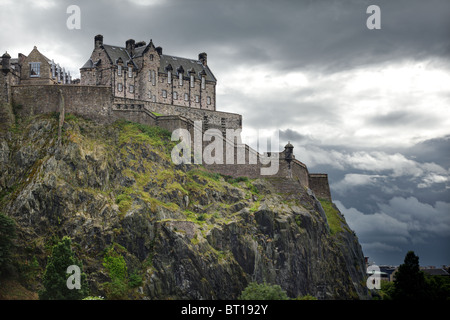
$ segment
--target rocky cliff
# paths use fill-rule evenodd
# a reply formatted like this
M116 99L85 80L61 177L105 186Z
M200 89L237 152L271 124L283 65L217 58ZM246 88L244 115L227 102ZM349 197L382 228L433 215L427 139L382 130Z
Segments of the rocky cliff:
M55 114L37 116L13 127L0 142L0 211L14 219L18 226L17 248L14 256L16 269L28 287L37 291L52 244L64 236L71 236L74 252L83 262L83 269L87 276L91 295L108 295L103 284L110 280L103 262L107 250L112 248L124 258L129 273L143 280L128 293L128 297L141 299L235 299L251 280L280 285L293 298L308 294L324 299L363 299L367 296L363 255L356 237L332 202L321 201L294 180L272 179L233 179L209 172L200 166L175 166L169 157L174 143L170 141L170 132L127 122L119 122L112 125L99 125L88 120L66 115L60 144L58 141L58 118ZM31 261L37 261L34 277L29 277Z

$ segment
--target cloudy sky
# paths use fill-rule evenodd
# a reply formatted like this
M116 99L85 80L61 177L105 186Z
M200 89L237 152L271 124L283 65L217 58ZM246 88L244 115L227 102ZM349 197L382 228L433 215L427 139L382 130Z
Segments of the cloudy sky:
M0 0L0 51L7 51L15 58L19 52L28 54L35 44L40 51L68 69L74 77L79 76L79 69L91 55L95 34L102 34L106 44L122 45L130 38L148 43L150 39L168 54L196 59L202 51L208 52L208 64L218 80L217 89L218 110L243 114L246 142L253 145L256 130L269 130L279 133L282 146L291 140L296 158L307 164L310 172L328 172L333 199L358 237L365 255L378 264L401 264L408 249L419 255L421 265L450 265L450 0L373 1L357 0L324 1L176 0L106 0L99 1L27 0ZM365 12L371 3L380 6L381 29L369 30L365 22L372 15ZM67 21L71 15L66 9L72 4L80 8L80 29L67 29Z

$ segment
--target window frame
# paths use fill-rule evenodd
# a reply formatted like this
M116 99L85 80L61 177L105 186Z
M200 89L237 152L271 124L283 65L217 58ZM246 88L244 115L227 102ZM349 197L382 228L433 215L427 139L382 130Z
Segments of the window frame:
M29 63L30 69L30 78L36 78L40 77L40 70L41 62L31 62ZM36 72L37 70L37 73L36 74L32 74L32 72Z

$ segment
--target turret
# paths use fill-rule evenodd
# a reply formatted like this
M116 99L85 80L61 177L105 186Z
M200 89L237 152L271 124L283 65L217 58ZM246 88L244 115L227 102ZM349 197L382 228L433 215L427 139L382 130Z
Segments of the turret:
M9 71L10 69L10 62L11 56L6 52L5 52L2 57L2 69L5 71Z
M293 145L288 142L288 143L285 147L285 159L289 164L293 159Z

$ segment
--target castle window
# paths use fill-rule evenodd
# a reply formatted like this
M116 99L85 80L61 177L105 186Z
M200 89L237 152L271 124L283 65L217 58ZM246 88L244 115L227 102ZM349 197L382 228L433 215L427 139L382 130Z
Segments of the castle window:
M167 91L166 90L162 90L162 94L163 98L167 98Z
M118 69L117 72L118 76L121 76L122 74L122 66L120 65L118 65Z
M170 84L172 81L172 75L171 71L168 71L168 77L167 81L169 82L166 82Z
M185 101L189 101L189 94L187 93L184 94L184 99Z
M199 95L196 95L195 98L195 102L198 103L200 102L200 98Z
M207 99L207 104L210 105L211 103L211 97L208 96Z
M131 85L129 87L129 92L132 93L134 92L134 87L135 86Z
M152 94L150 90L148 92L148 98L151 99L152 98Z
M152 100L154 102L156 102L156 95L153 95Z
M178 98L177 92L173 92L173 99L175 100L179 99Z
M118 86L118 90L120 93L121 91L122 93L123 87L122 83L119 83Z
M201 88L204 89L205 89L205 84L206 86L205 82L205 78L206 77L202 76L201 83Z
M193 88L194 88L194 75L191 75L190 78L190 87Z
M179 74L179 85L182 86L183 84L183 76L180 72Z
M128 68L128 77L130 77L131 79L133 72L132 68L130 65Z
M151 61L153 61L153 54L149 54L151 55L149 56Z
M40 77L40 62L31 62L30 65L30 77Z
M151 71L152 75L152 85L155 86L156 84L156 75L154 70Z

